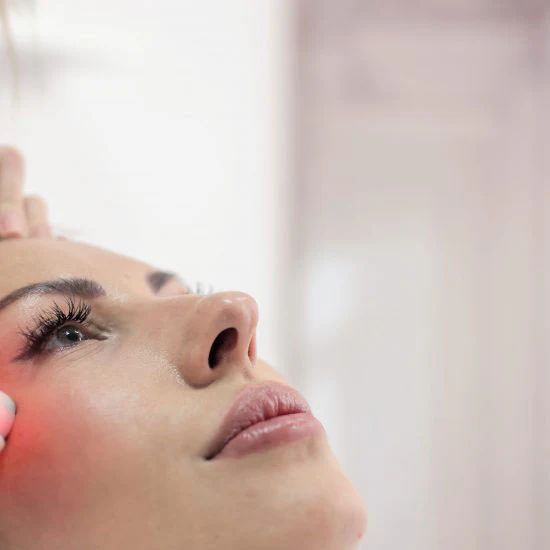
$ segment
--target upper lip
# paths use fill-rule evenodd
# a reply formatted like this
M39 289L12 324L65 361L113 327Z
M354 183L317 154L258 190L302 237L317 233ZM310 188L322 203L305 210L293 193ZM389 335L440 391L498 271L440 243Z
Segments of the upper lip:
M307 402L301 394L287 385L278 383L268 383L266 384L250 384L241 389L229 410L224 417L216 434L208 448L205 458L209 460L218 454L228 442L245 429L259 422L278 416L297 413L310 412L310 408Z

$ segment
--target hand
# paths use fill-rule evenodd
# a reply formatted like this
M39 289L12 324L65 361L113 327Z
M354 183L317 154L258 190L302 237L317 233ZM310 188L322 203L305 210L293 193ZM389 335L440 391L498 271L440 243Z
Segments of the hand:
M28 237L53 237L49 223L46 204L39 196L23 196L24 168L24 161L18 150L8 146L0 146L0 239ZM14 401L5 393L0 390L0 452L5 448L5 439L10 432L14 423L16 408Z
M29 237L52 238L52 233L48 218L48 211L46 203L41 197L34 195L24 196L23 192L25 168L23 157L18 150L10 146L0 146L0 239Z
M13 425L16 411L16 406L13 400L8 395L1 391L0 392L0 452L5 448L5 439L9 433Z

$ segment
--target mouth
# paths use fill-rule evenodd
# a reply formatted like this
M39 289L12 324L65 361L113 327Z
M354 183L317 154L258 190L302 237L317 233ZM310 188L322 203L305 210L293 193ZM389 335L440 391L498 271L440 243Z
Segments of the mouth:
M204 457L208 461L221 455L226 456L230 455L237 456L277 443L294 440L322 427L318 420L313 416L306 400L295 390L283 384L278 383L250 384L241 390L223 420Z

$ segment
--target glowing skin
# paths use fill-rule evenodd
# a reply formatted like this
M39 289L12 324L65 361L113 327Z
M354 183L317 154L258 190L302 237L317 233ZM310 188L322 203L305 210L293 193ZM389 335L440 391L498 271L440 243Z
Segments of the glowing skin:
M146 278L155 267L81 243L48 239L19 239L0 242L0 299L13 290L31 283L63 277L86 277L103 285L108 295L84 301L92 306L91 319L108 328L105 340L88 339L71 348L27 361L13 362L25 342L18 329L29 327L40 312L64 301L61 296L35 295L13 303L0 311L0 387L18 404L15 422L0 458L0 546L3 550L144 549L160 548L164 550L237 548L241 550L343 550L356 548L367 524L364 503L335 460L325 435L307 438L236 458L205 461L203 455L236 395L244 385L269 381L288 382L251 352L258 316L256 302L245 293L227 292L204 296L186 294L186 289L172 280L155 295ZM208 365L208 354L215 336L230 326L238 331L237 345L222 351L214 368Z

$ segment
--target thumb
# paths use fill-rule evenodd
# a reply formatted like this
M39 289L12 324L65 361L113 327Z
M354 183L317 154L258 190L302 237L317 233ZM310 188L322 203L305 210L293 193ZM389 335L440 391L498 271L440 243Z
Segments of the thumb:
M16 410L15 402L4 392L0 391L0 451L5 447L5 439L11 430L14 422Z

